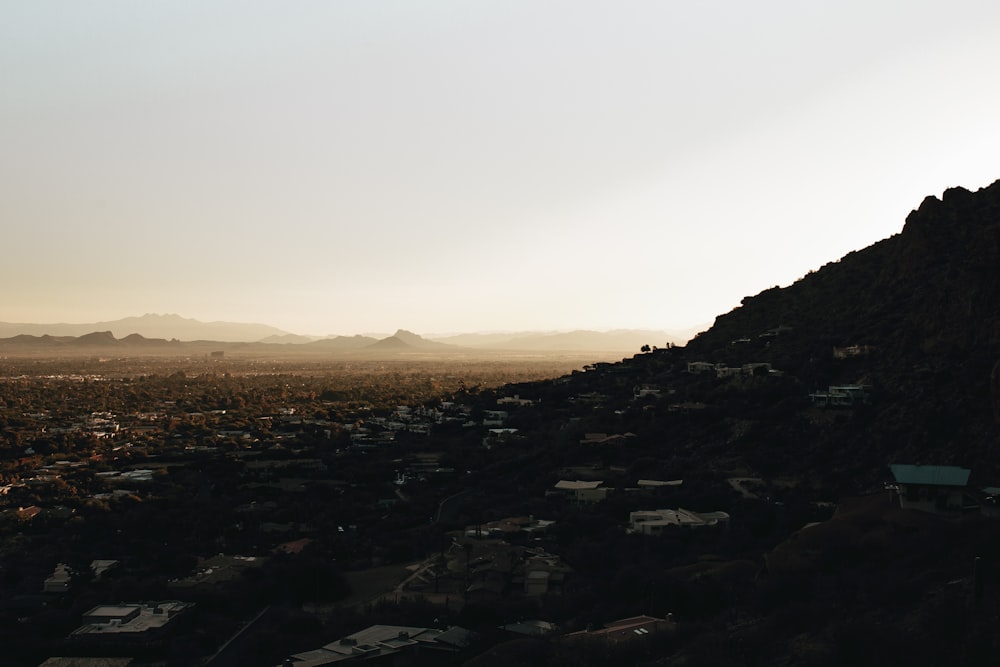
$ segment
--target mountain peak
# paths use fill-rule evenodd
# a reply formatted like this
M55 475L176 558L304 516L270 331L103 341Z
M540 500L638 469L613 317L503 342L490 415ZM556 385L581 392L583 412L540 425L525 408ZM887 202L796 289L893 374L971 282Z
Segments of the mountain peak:
M424 342L426 342L424 338L405 329L398 329L392 337L411 345L418 345Z
M119 342L113 335L111 331L105 331L101 332L94 332L77 337L76 343L82 345L115 345Z

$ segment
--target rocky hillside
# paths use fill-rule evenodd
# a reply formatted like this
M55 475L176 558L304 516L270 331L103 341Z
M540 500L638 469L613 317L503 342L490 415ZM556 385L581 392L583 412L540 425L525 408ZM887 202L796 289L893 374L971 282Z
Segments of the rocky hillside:
M879 461L902 460L926 463L955 463L975 468L981 481L992 483L1000 472L991 457L1000 424L997 362L1000 357L1000 181L975 193L960 188L948 189L940 200L929 196L907 219L902 232L814 271L787 288L774 288L744 299L741 306L717 318L714 326L691 341L684 350L684 359L728 364L769 363L798 388L799 409L792 411L791 387L779 420L753 420L762 445L784 441L800 455L796 463L840 470L867 478L863 470ZM871 405L834 413L829 423L818 428L816 410L808 410L807 395L834 385L863 384L871 386Z
M908 357L915 353L946 354L956 350L967 351L1000 345L1000 181L975 193L958 187L945 191L942 200L930 196L908 216L902 233L822 267L786 289L771 289L743 300L743 306L717 319L714 328L699 337L695 349L727 343L731 339L781 326L793 327L813 339L836 345L848 345L863 341Z

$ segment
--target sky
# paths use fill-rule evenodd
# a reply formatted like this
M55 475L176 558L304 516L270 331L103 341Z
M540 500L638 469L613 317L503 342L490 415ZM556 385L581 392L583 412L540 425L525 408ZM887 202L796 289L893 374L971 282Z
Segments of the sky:
M336 1L0 0L0 322L102 322L147 313L173 313L204 321L260 322L299 334L324 335L407 329L421 334L482 331L651 329L673 331L709 324L751 294L792 283L811 270L901 231L906 217L926 197L958 185L974 191L1000 178L1000 4L992 0L683 1L507 0Z

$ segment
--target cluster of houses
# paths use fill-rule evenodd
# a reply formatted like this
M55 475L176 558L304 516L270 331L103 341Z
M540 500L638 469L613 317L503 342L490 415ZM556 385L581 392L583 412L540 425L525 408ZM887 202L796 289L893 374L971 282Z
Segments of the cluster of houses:
M406 432L423 435L429 435L435 425L454 423L476 425L474 421L470 424L471 407L451 402L444 402L438 407L414 406L403 405L397 406L389 416L366 415L362 423L352 424L341 424L340 427L351 432L351 445L362 446L374 445L378 446L391 445L395 440L395 433ZM484 419L483 425L488 425Z
M460 626L450 626L445 629L388 625L374 625L315 649L293 654L285 659L279 667L320 667L346 662L361 662L383 664L429 664L465 649L475 640L476 634ZM598 648L621 646L640 646L656 638L676 631L677 627L672 617L662 618L646 615L640 615L612 621L604 625L558 635L559 628L545 621L529 620L503 625L499 628L513 637L556 635L556 641Z
M134 446L152 445L162 452L170 450L174 440L181 441L177 446L190 451L218 451L219 444L228 443L245 448L256 448L294 438L304 430L330 439L336 430L348 433L352 446L362 449L392 445L400 432L429 436L435 427L447 424L460 424L466 427L504 428L509 416L508 409L531 405L534 401L515 395L497 398L498 409L484 411L482 419L473 419L471 406L445 400L436 406L398 405L387 415L376 415L366 408L348 416L344 422L335 422L319 417L304 417L295 406L279 406L272 415L248 416L232 410L219 409L202 412L191 412L178 408L176 401L159 401L154 412L118 414L108 411L94 412L71 416L54 414L48 409L21 414L28 421L17 437L26 444L24 456L34 456L37 450L32 446L34 439L68 435L115 441L111 451L119 452ZM198 427L197 442L177 429L185 425Z
M762 362L749 363L735 367L731 367L723 363L697 361L687 363L686 369L687 373L696 375L705 374L713 374L720 379L761 375L782 375L781 371L774 370L770 363Z
M452 626L445 629L388 625L374 625L313 650L292 654L277 667L319 667L345 662L361 662L383 664L426 664L466 649L477 638L473 632L457 626ZM640 615L612 621L604 625L558 635L559 628L545 621L529 620L503 625L499 628L513 637L557 635L555 641L580 644L587 647L640 646L656 638L676 631L677 626L671 617L663 618L646 615Z

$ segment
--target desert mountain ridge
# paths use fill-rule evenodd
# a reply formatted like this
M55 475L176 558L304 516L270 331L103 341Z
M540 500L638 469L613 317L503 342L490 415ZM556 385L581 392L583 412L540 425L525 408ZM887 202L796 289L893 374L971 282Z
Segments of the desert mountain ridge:
M447 351L462 348L489 350L585 351L598 350L634 352L644 345L682 344L702 328L674 332L647 330L540 332L529 331L485 334L418 335L401 328L391 335L334 335L322 337L295 334L264 324L214 321L204 322L174 314L149 314L112 321L88 323L59 323L49 324L0 322L0 343L50 343L65 346L73 344L72 338L86 338L76 343L94 345L94 333L108 334L99 339L112 346L130 336L138 336L146 341L133 340L132 344L148 344L152 341L193 343L198 342L237 343L282 346L304 346L303 350L355 350L375 345L383 351L400 351L411 349Z
M757 405L733 441L758 470L789 468L780 461L794 450L798 474L830 474L838 470L847 478L859 480L880 474L889 462L966 466L991 485L1000 473L994 454L1000 422L1000 183L972 192L961 187L945 190L941 198L928 197L908 215L901 232L813 271L789 286L772 288L747 298L683 347L667 351L678 362L704 365L721 378L724 370L748 364L767 364L773 383L749 386L740 400ZM858 387L870 396L857 410L828 413L809 411L816 396L841 386ZM697 400L735 406L740 402L726 391L735 391L737 383L720 382Z
M238 323L217 321L205 322L183 317L177 314L162 314L148 313L141 316L126 317L118 320L87 323L16 323L0 322L0 338L8 338L20 335L36 336L73 337L83 336L95 332L108 332L117 339L132 334L138 334L146 338L158 338L183 341L210 340L230 342L254 342L271 337L290 336L288 332L269 325L256 323Z

